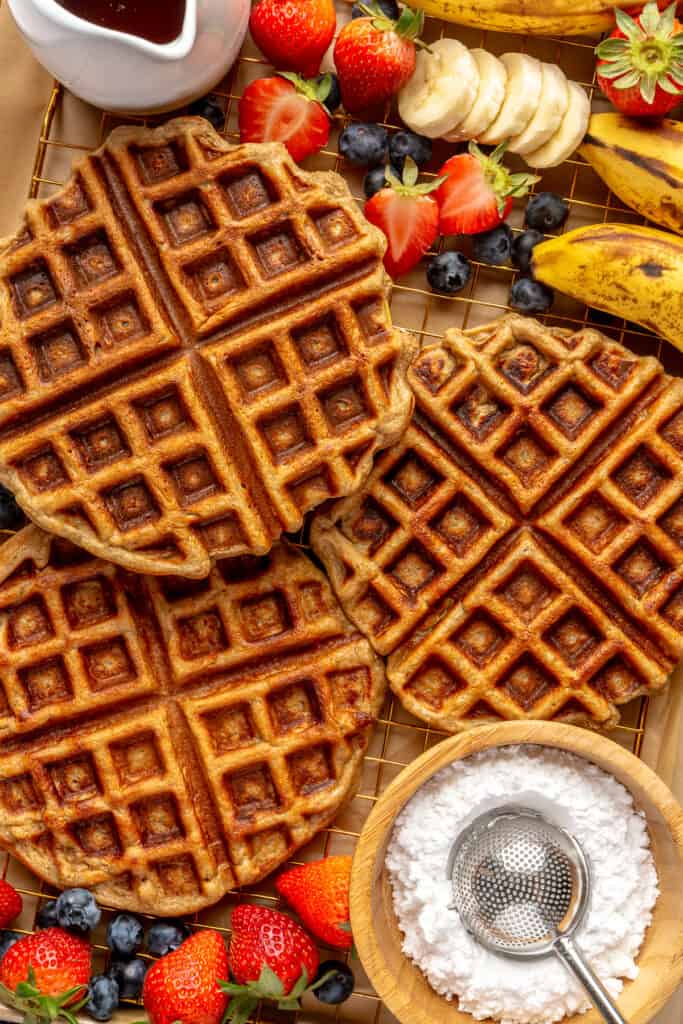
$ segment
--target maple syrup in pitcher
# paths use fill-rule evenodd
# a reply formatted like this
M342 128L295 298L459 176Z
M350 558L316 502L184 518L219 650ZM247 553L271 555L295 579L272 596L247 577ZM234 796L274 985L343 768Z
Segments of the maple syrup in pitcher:
M172 42L181 34L185 17L186 4L185 0L55 0L59 5L76 16L104 28L140 37L157 44L166 44Z

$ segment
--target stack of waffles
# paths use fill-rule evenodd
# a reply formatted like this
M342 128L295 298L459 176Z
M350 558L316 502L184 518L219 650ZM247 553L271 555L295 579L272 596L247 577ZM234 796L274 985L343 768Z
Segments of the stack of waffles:
M491 720L532 717L613 726L619 703L660 689L683 649L683 384L595 331L563 332L514 316L417 351L413 338L391 327L383 236L366 223L339 176L301 171L279 145L230 147L201 120L179 119L158 130L117 130L102 148L77 165L68 186L47 201L29 204L22 228L0 253L0 475L33 522L0 548L0 843L55 886L87 885L109 905L173 915L197 911L237 885L256 883L330 822L355 788L370 731L382 703L386 679L409 710L437 728L454 731ZM282 534L298 532L312 512L312 544L328 575Z

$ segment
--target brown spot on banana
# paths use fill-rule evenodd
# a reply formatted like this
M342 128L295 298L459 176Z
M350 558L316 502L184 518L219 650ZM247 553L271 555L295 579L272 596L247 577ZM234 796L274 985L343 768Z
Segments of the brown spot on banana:
M669 165L653 157L644 156L632 150L616 145L611 145L594 136L586 134L580 153L584 148L591 147L608 151L626 162L638 167L655 178L659 179L674 190L683 190L683 181L670 173ZM680 144L682 140L679 133L676 141Z

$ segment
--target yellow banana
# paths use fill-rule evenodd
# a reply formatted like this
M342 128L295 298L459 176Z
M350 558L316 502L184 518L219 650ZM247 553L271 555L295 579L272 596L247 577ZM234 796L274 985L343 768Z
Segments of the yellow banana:
M429 15L472 27L497 31L538 35L596 35L614 28L614 6L628 6L633 0L578 0L577 4L568 0L473 0L411 0L411 6L421 8Z
M669 341L683 352L683 238L654 228L628 224L608 223L576 229L537 245L532 253L532 272L538 280L593 307L641 324Z
M667 119L653 123L628 118L618 113L594 114L590 120L587 134L579 151L613 192L625 203L652 221L683 234L683 123Z

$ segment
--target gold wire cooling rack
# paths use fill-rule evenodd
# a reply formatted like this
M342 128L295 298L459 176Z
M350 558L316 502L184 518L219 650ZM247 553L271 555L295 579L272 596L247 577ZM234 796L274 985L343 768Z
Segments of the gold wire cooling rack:
M409 762L447 735L422 725L389 696L368 749L358 793L337 818L300 856L303 861L334 853L352 853L366 817L382 790ZM504 314L514 273L513 268L494 268L473 262L474 272L466 291L454 297L438 297L425 288L424 268L418 267L395 285L392 302L394 319L399 328L417 334L422 342L440 338L450 326L473 327ZM29 190L31 197L45 198L66 180L72 161L100 144L112 128L124 122L155 123L160 119L126 118L88 108L55 84L44 114ZM517 50L560 64L568 76L589 90L595 110L602 105L595 88L593 52L596 40L527 37L473 30L427 18L424 38L430 42L446 34L456 36L469 46L482 46L496 53ZM610 193L588 165L577 157L545 173L538 187L560 193L570 202L569 228L610 220L634 223L643 221ZM577 328L589 323L642 354L655 354L669 371L683 376L683 355L637 326L592 310L558 295L551 315L543 318L547 323ZM308 995L296 1018L263 1005L254 1020L299 1024L332 1019L349 1024L393 1024L393 1019L373 990L358 960L351 962L357 980L354 995L340 1007L325 1007ZM237 141L237 102L248 82L267 73L267 66L249 39L228 77L213 91L225 114L223 133L230 141ZM37 910L56 894L7 856L1 872L23 893L25 906L16 928L20 931L33 931ZM270 879L256 888L228 895L219 905L197 915L191 925L218 929L229 934L230 909L243 897L275 907L280 902ZM647 698L625 706L621 723L611 735L617 742L640 756L648 718ZM308 162L311 168L337 170L345 176L357 200L362 203L362 173L341 161L336 148L337 134L350 119L340 114L336 119L328 148ZM94 937L97 971L106 965L105 927L110 915L106 912ZM437 146L427 174L434 174L451 148ZM509 221L518 231L523 225L523 203L518 203ZM116 1019L139 1020L140 1008L133 1003ZM386 109L384 122L390 131L398 128L395 111ZM339 957L339 952L322 950L322 956ZM336 0L341 12L347 5Z

